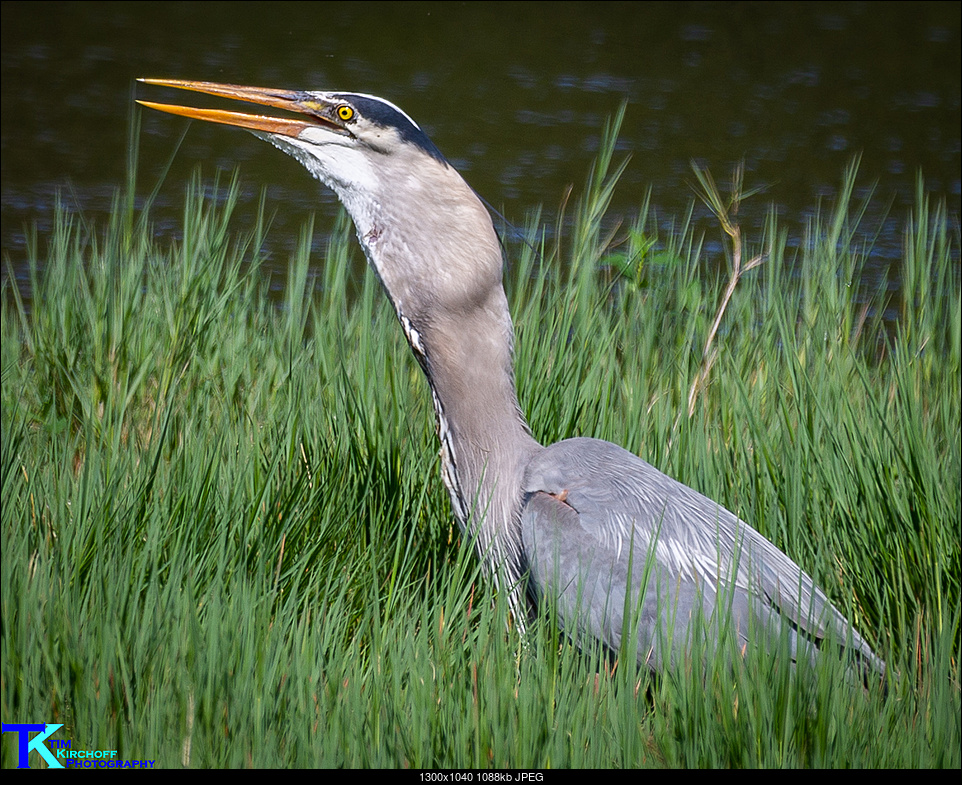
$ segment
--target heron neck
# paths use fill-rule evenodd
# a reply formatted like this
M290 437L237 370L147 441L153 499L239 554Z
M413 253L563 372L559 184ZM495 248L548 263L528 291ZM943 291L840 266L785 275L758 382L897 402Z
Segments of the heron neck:
M478 551L486 568L500 586L517 586L524 569L520 533L521 486L525 465L540 447L531 436L518 403L512 367L513 327L502 283L502 250L486 208L451 165L417 154L407 157L402 149L398 156L384 158L377 183L404 183L405 193L400 199L391 186L374 198L369 188L332 184L353 218L362 247L390 299L431 388L441 446L442 472L459 524ZM520 613L519 591L511 590L511 602Z
M514 381L512 361L513 329L503 289L499 285L485 300L471 308L414 318L398 314L413 350L425 372L431 389L441 447L442 471L461 529L470 537L495 578L515 584L523 571L520 536L521 483L525 465L540 446L532 437L519 406Z

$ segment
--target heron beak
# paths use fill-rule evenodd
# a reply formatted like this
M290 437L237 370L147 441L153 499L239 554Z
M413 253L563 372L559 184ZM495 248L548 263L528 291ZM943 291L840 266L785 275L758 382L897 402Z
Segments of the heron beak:
M213 109L204 109L136 100L141 105L171 114L244 128L251 130L297 138L307 129L319 127L343 133L341 126L318 114L325 106L312 95L304 92L213 83L206 82L142 78L137 81L149 84L188 90L282 109L308 116L299 119L276 117Z

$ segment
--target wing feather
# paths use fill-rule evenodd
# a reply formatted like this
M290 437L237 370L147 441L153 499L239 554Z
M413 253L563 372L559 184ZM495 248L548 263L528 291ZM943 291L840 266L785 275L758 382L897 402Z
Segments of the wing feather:
M793 657L814 657L827 634L850 646L872 668L883 673L884 664L803 570L757 531L722 506L664 474L631 453L609 442L579 438L557 443L539 453L527 467L524 481L525 503L521 514L522 535L532 590L538 599L556 602L569 634L594 636L614 650L620 649L627 619L637 631L637 659L658 670L682 647L691 647L695 630L703 630L707 644L717 644L724 634L731 634L740 648L760 635L771 641L781 635L789 636Z

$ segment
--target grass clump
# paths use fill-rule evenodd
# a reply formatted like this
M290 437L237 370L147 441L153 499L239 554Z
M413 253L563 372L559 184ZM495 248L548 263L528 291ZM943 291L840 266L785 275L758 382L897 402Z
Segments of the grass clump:
M611 439L739 513L811 573L899 676L862 690L830 660L794 672L782 659L750 654L738 668L680 666L659 678L570 647L548 608L523 642L505 628L506 609L481 578L470 548L461 544L440 479L426 387L372 274L347 297L353 264L347 219L337 219L323 260L310 260L310 224L291 263L282 305L272 302L259 269L263 230L239 232L230 226L237 182L189 185L179 240L155 240L148 212L121 200L102 231L60 212L53 235L34 245L29 307L11 283L2 300L2 711L5 722L63 722L55 738L169 766L623 767L628 766L958 766L960 762L960 305L958 228L919 191L917 210L907 218L898 287L864 270L872 249L862 245L848 171L838 204L815 219L794 253L773 218L757 242L738 236L739 263L719 271L704 252L703 233L690 214L668 232L642 212L632 226L611 231L603 216L615 182L610 140L563 238L547 249L537 219L509 257L508 289L517 326L518 391L536 436L544 443L578 434ZM15 740L3 734L2 765L16 766Z

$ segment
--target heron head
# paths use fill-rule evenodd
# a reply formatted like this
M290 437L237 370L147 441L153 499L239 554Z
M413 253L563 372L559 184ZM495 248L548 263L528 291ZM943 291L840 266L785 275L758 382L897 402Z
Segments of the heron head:
M350 201L351 192L360 191L369 193L377 191L378 172L401 160L414 167L426 159L447 168L444 157L423 131L406 113L385 99L358 93L284 90L192 81L157 79L139 79L145 83L193 91L284 110L297 116L277 116L138 101L143 106L173 114L247 129L295 157L318 178L333 188L344 201Z

